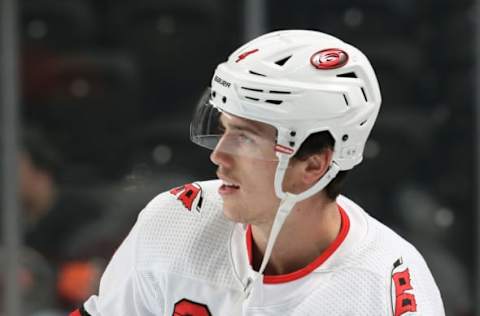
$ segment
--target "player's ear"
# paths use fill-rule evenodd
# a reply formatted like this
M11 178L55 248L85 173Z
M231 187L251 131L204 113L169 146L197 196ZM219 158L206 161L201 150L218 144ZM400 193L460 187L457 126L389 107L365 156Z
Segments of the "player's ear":
M299 193L305 191L318 181L327 171L333 157L333 149L328 148L319 153L311 154L308 157L299 159L291 159L289 167L287 170L286 180L284 182L284 190L294 193Z
M327 171L331 163L333 156L333 150L330 148L326 148L320 153L316 153L311 155L304 161L303 172L303 180L306 185L312 185L318 181Z

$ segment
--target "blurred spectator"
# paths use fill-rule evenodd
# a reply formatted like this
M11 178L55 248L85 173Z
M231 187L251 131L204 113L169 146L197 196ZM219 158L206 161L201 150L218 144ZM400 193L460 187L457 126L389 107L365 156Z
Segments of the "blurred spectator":
M60 163L58 156L45 142L40 136L32 131L26 131L23 138L22 149L19 155L20 195L24 218L24 227L27 233L34 228L53 206L58 197L58 193L56 179L56 173L59 169Z
M56 300L55 289L55 276L52 268L41 254L32 249L25 247L20 252L20 262L18 280L20 287L22 306L22 316L60 316L59 311L55 309ZM5 253L3 249L0 249L0 294L3 298L6 290L4 283L5 275ZM1 305L4 301L0 301L0 309L3 313L3 306Z
M68 257L66 253L70 246L72 236L84 226L96 220L100 215L102 209L100 204L93 196L88 189L81 190L72 188L62 181L62 159L58 152L47 142L40 130L34 129L25 129L22 139L22 144L19 156L19 169L20 185L19 192L22 209L22 225L26 246L38 252L36 261L42 260L42 265L52 272L44 277L45 280L36 285L38 293L47 293L49 300L43 304L44 308L49 308L53 310L64 307L67 311L76 304L76 299L72 301L70 296L65 295L65 272L70 266L69 260L77 259L88 260L80 254L76 254ZM25 298L24 309L29 310L38 310L36 302ZM27 285L32 282L31 273L22 273L21 280L25 280ZM78 284L91 284L96 287L96 280L90 277ZM81 278L85 274L76 274ZM41 315L55 315L46 313Z
M24 133L22 150L20 154L20 197L24 215L24 230L26 244L40 252L53 264L57 264L64 258L63 253L68 248L69 238L80 228L98 217L101 209L96 201L92 200L85 192L74 190L68 190L66 185L60 185L60 181L62 166L60 156L56 152L41 135L40 131L28 130Z

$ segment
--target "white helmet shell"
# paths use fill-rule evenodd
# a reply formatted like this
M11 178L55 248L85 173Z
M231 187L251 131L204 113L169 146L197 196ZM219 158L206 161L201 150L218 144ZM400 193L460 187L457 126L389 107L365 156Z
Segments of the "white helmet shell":
M361 162L365 143L376 119L381 103L380 89L373 69L365 55L356 48L332 36L317 31L295 30L287 30L269 33L253 40L236 50L226 61L217 67L211 83L212 97L210 101L217 108L237 116L266 123L275 127L278 132L277 143L283 150L276 154L293 156L300 146L309 135L321 131L329 131L335 142L333 160L340 170L348 170Z

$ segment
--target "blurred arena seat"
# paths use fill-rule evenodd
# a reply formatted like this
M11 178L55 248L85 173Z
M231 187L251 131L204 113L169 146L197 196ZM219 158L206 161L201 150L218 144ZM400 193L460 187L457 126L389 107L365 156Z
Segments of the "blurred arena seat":
M131 164L135 170L137 165L141 171L141 164L148 166L151 174L166 172L185 172L190 177L194 176L195 179L211 178L214 174L215 167L209 160L210 151L197 146L192 146L189 137L189 121L181 118L170 120L159 118L134 131L126 141L137 149L131 157Z
M303 2L301 6L296 3L281 0L269 3L272 11L272 28L312 28L336 35L358 47L368 56L373 65L378 76L384 97L384 104L415 105L420 88L426 89L418 78L419 69L426 68L425 48L424 39L430 34L421 27L421 21L418 7L415 1L381 1L377 0L359 1L336 1L327 5L321 2L308 0Z
M431 12L428 14L434 14L438 15L438 13L443 13L447 15L455 11L467 11L472 8L472 4L474 4L475 0L459 0L455 1L447 0L424 0L422 1L417 1L417 5L421 11L426 12Z
M414 91L415 81L411 77L407 76L401 72L391 70L387 65L383 65L380 63L376 63L376 74L382 90L382 103L390 105L395 104L409 106L415 104L415 96Z
M442 50L447 55L445 56L449 64L461 65L464 66L473 64L475 60L475 42L470 40L466 40L466 35L472 33L476 23L478 23L478 16L475 15L475 12L471 12L465 16L465 12L457 12L446 17L446 23L444 23L444 27L446 40L450 45L450 49Z
M282 0L269 3L272 13L272 25L273 29L282 28L314 28L318 30L333 34L347 41L360 43L363 38L377 38L381 37L385 38L404 33L406 29L415 29L417 18L416 6L410 1L337 1L326 4L322 2L310 0L304 1L299 7L298 3Z
M177 60L182 58L182 51L196 54L188 55L189 59L184 62L198 62L203 53L214 48L205 45L207 35L209 41L214 42L219 36L222 30L218 28L222 20L222 13L221 6L217 4L215 0L189 1L185 0L169 1L142 0L133 2L124 1L115 3L112 7L108 19L110 35L119 45L137 52L143 55L152 57L154 61L163 62L167 60Z
M240 37L239 32L231 32L236 27L225 11L226 5L220 1L212 0L193 1L189 0L167 1L141 0L133 2L124 1L113 4L108 19L109 36L116 47L131 53L137 58L145 81L144 91L147 96L145 103L149 108L150 113L164 116L181 112L190 114L191 105L202 88L207 85L211 77L212 69L224 56L223 48L232 46L231 42Z
M122 160L118 156L123 145L122 142L111 140L124 137L130 129L135 127L140 116L138 107L141 81L135 61L127 55L116 51L99 51L88 51L57 55L47 54L43 55L31 54L24 57L24 67L27 71L24 75L24 112L27 122L39 121L53 143L66 154L66 158L75 165L88 163L92 166L99 164L96 168L105 175L112 175L117 168L121 169Z
M470 92L475 91L475 69L467 66L451 65L448 70L444 70L443 85L448 90L448 94L444 96L445 103L460 110L463 113L471 111L471 106L474 101L474 95Z
M93 43L96 30L96 18L95 13L91 6L87 2L80 0L22 0L20 3L21 15L21 29L22 43L27 46L46 46L57 50L77 48L83 45Z

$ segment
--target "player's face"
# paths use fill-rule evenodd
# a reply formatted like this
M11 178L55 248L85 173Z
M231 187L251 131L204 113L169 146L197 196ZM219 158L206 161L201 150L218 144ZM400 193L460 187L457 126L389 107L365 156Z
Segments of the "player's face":
M267 223L271 222L280 202L275 193L273 184L277 163L274 148L276 133L276 129L269 125L233 116L222 114L221 118L223 134L219 142L211 155L212 162L218 166L217 175L224 182L218 190L224 201L224 213L228 219L238 222L256 224Z

